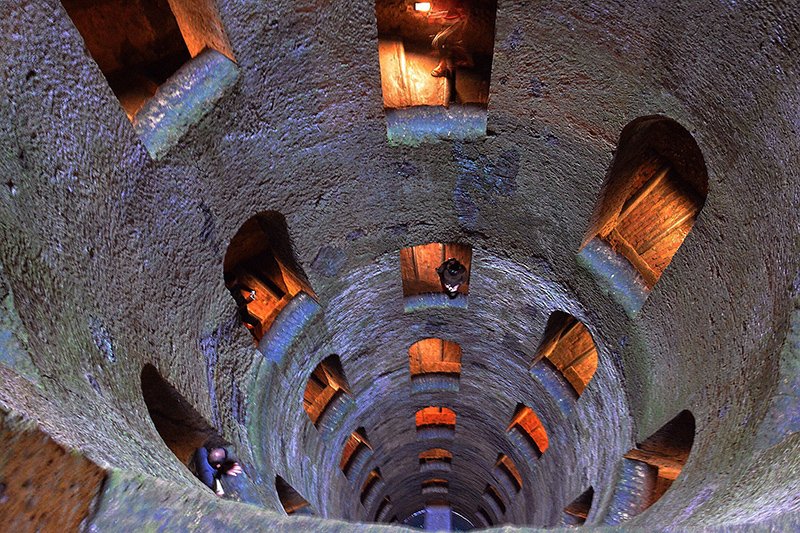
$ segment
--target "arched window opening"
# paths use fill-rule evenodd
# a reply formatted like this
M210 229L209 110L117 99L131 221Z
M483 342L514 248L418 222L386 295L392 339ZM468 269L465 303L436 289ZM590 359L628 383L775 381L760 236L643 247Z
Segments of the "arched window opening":
M213 2L186 0L97 0L90 2L83 0L62 0L62 4L83 38L86 47L104 75L132 122L139 109L155 94L158 87L180 68L207 48L216 50L231 60L234 60L230 45L222 29L222 23Z
M362 426L352 433L345 442L340 462L340 468L349 479L351 472L358 471L354 467L355 464L363 462L362 457L365 459L370 456L371 446L369 442L364 428Z
M189 466L195 450L210 442L215 446L224 447L227 443L221 439L215 430L173 386L163 378L154 366L148 364L143 367L141 374L141 385L143 398L150 416L157 431L167 446L183 465Z
M314 293L308 283L305 275L294 257L285 218L278 212L270 211L256 215L243 224L231 241L224 260L224 281L237 304L242 321L258 342L264 336L283 308L301 291L313 297Z
M436 338L428 338L414 343L409 349L409 359L412 388L412 392L424 392L438 390L448 390L457 391L459 378L461 370L461 347L454 342Z
M370 499L371 495L382 481L382 477L379 468L374 468L368 475L361 488L360 495L360 502L366 507L370 507L366 502Z
M453 454L448 450L441 448L431 448L431 449L424 451L419 454L419 463L421 472L436 470L450 471L452 462Z
M494 486L490 484L487 484L482 497L483 500L493 511L498 520L506 513L506 507L500 494Z
M495 475L510 489L509 493L519 492L522 487L522 478L516 466L511 458L504 454L500 453L495 464Z
M448 408L430 406L417 411L415 418L418 438L426 439L429 438L453 438L455 430L456 420L456 413L452 410Z
M280 501L287 515L313 515L315 514L308 501L306 500L280 476L276 476L275 483L276 490Z
M564 509L564 525L584 525L590 511L593 500L594 492L593 488L590 487Z
M469 0L433 0L429 2L400 2L393 0L376 0L376 4L382 89L387 118L388 136L391 141L400 141L409 136L411 141L440 138L466 139L486 135L486 118L494 41L494 28L496 12L496 0L481 2Z
M507 429L508 436L518 444L523 444L536 459L546 452L549 445L548 437L545 429L537 416L532 409L520 403L518 404L514 415Z
M444 280L454 287L457 283L457 290L449 294L456 294L467 295L469 291L469 278L470 274L472 250L470 246L466 245L450 243L432 243L400 249L400 263L404 298L434 293L448 293L438 270L450 259L455 259L464 269L453 275L453 281Z
M431 495L433 494L444 495L448 493L449 484L448 480L441 478L430 478L422 481L422 495Z
M639 276L646 292L654 286L690 231L705 202L708 190L707 171L701 151L689 132L674 120L661 116L650 116L637 119L626 126L621 134L616 155L606 178L587 233L581 248L584 256L592 263L594 257L601 258L608 255L608 250L627 261ZM621 273L614 269L596 269L606 276L617 276Z
M640 462L651 466L654 480L645 509L662 497L679 475L688 458L693 444L695 432L695 421L693 416L689 411L685 410L636 447L624 455L626 459Z
M303 402L304 408L312 422L319 429L322 424L323 415L337 404L337 399L349 393L349 386L346 379L338 356L331 355L320 363L313 371L306 385Z
M566 313L556 311L551 314L546 327L544 337L537 351L534 364L546 358L554 367L558 369L579 396L581 395L597 369L598 361L598 352L591 335L585 325L574 317Z

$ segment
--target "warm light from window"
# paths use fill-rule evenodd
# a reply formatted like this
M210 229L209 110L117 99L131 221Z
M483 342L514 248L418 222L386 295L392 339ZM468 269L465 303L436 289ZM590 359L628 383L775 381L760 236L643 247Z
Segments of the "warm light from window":
M424 12L429 12L431 9L431 3L429 2L415 2L414 7L415 11Z

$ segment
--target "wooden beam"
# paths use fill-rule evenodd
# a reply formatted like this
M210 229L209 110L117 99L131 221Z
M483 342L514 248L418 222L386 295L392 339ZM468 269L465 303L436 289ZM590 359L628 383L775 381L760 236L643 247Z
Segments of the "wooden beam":
M660 169L631 197L626 201L616 221L617 226L637 205L656 187L657 187L668 173L671 167L666 165Z
M674 222L644 243L640 254L643 255L675 229L684 223L690 218L696 214L692 211L688 211Z
M620 253L627 259L642 276L649 288L653 287L657 281L659 276L650 266L647 262L642 259L634 247L614 228L609 236L612 241L612 245L615 249L619 248Z
M667 472L680 472L683 467L684 463L679 461L674 458L665 456L660 454L634 448L624 455L625 458L641 461L655 467L659 468L659 470L663 469Z

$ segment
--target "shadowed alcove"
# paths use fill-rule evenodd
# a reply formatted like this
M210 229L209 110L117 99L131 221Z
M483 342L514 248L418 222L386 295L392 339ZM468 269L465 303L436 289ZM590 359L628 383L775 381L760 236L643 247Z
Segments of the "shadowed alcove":
M344 444L340 461L340 468L347 478L351 480L357 476L364 465L372 455L372 448L367 438L366 430L362 427L353 432L347 439Z
M482 497L482 501L493 514L494 518L488 521L492 524L503 522L503 518L506 512L506 506L502 497L496 487L490 484L486 484Z
M242 225L228 246L223 267L225 284L236 302L242 322L251 331L257 342L262 339L284 307L301 291L313 297L314 293L308 284L306 276L295 258L285 217L276 211L266 211L251 218Z
M589 264L609 262L608 255L613 254L624 260L629 268L620 268L593 266L600 276L614 277L628 285L627 290L641 293L630 307L637 310L669 264L693 226L704 205L708 191L708 177L704 158L692 135L676 121L662 116L649 116L635 119L623 129L619 139L617 152L607 174L581 247L581 253Z
M495 463L494 472L495 477L504 485L508 493L513 494L519 492L522 488L523 484L521 475L514 462L508 455L500 453Z
M605 523L617 524L627 520L646 510L661 498L675 482L687 461L694 442L695 432L695 419L690 411L684 410L653 434L624 455L620 478L615 488L614 499Z
M369 472L369 473L361 486L360 493L360 501L368 513L375 504L380 496L384 485L383 477L379 468L376 468Z
M525 455L534 459L538 458L547 451L549 445L549 441L547 433L539 418L531 408L519 403L516 408L515 412L506 430L508 437L517 447L526 452Z
M314 425L321 431L332 431L335 424L341 419L340 412L346 404L342 401L345 396L349 394L349 387L338 356L334 354L319 363L310 376L306 385L303 401L303 407Z
M418 460L419 460L420 472L426 472L439 470L447 472L451 471L453 456L452 452L442 448L432 448L419 453Z
M452 409L441 407L430 406L417 411L415 415L415 420L418 439L452 439L455 433L456 419L456 414Z
M564 509L564 516L563 520L565 525L583 525L586 521L592 505L594 495L594 491L592 487L590 487L580 495Z
M457 391L461 369L461 347L454 342L436 338L427 338L412 344L409 350L409 363L411 376L412 392L443 390Z
M154 366L148 364L143 367L141 374L141 386L142 396L154 425L164 442L182 464L188 466L195 450L208 442L212 446L224 446L228 444L220 437L216 431L172 385L164 379Z
M304 498L290 485L280 476L276 476L275 481L275 488L282 506L287 515L312 515L316 514L308 501Z

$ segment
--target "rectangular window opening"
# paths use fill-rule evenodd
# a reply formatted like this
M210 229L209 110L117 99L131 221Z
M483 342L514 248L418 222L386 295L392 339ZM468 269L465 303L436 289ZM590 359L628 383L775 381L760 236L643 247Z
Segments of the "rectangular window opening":
M459 283L456 294L467 296L469 292L469 281L472 252L471 246L453 243L431 243L400 249L400 266L404 298L435 293L446 293L441 277L437 270L449 259L454 259L464 267L463 273L458 276Z
M355 458L361 450L371 449L365 432L363 428L359 428L350 435L344 445L342 455L340 462L340 468L346 476L348 475L353 462Z
M387 133L391 142L415 144L419 142L443 138L456 139L470 139L485 135L495 31L497 0L434 0L427 2L376 0L376 5L382 90L387 120Z
M312 422L319 428L322 416L335 399L341 395L349 393L349 387L337 355L331 355L320 363L314 370L308 380L304 394L304 408Z

